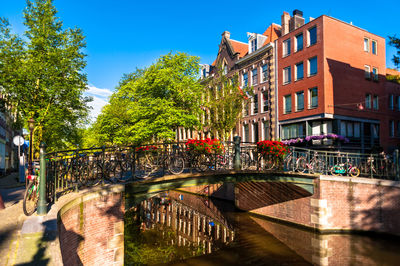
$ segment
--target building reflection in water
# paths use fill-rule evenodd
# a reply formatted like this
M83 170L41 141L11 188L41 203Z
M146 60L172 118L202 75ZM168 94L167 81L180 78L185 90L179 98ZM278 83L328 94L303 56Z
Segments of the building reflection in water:
M160 256L161 262L167 262L171 260L181 259L211 253L233 242L235 235L233 228L214 204L208 198L172 191L167 191L156 195L142 202L126 213L131 217L126 217L129 221L129 225L140 228L135 232L143 237L137 235L133 238L144 240L144 245L150 245L152 240L156 241L155 246L163 245L175 247L176 254L168 254L167 258ZM130 243L126 243L125 253L128 257L132 257L129 249ZM159 263L156 261L141 261L141 263ZM133 250L137 249L137 242ZM152 234L155 238L148 237Z

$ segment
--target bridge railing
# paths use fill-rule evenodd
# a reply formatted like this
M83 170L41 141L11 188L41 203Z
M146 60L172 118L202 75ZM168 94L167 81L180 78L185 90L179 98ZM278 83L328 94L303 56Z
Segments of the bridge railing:
M70 150L46 154L47 164L47 192L55 201L58 195L73 190L77 191L81 188L101 184L131 181L137 179L144 179L172 174L211 172L220 172L234 169L235 143L231 142L224 142L222 152L213 151L206 153L196 153L188 149L184 142L173 142L124 147L98 147L86 149ZM275 170L311 173L358 176L395 180L399 180L399 163L398 156L387 157L380 154L368 154L321 151L291 147L289 152L281 161L262 156L258 151L256 143L241 142L240 147L240 169L244 171L250 170L261 171Z

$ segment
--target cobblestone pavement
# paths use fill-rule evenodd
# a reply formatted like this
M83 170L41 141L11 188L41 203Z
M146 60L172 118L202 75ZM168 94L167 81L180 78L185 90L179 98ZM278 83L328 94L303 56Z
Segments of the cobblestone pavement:
M57 235L57 213L60 207L80 194L89 192L85 189L79 193L71 193L60 198L57 203L50 206L47 216L37 216L36 213L29 217L25 216L22 209L22 203L25 190L24 184L20 184L17 179L15 174L4 177L0 177L0 193L4 202L5 209L0 210L0 266L7 265L63 265L59 247L59 243Z

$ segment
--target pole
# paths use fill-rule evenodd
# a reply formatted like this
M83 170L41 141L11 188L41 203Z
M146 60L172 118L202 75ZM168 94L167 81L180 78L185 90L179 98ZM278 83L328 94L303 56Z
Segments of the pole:
M399 151L397 148L395 151L395 168L396 176L396 180L400 180L400 166L399 155Z
M235 150L234 163L234 170L238 171L241 170L240 152L240 145L241 137L239 136L235 136L234 139Z
M40 215L45 215L47 214L47 210L46 189L46 174L45 149L46 147L44 142L43 141L40 145L40 166L39 195L39 200L37 210L37 214Z
M28 175L32 175L33 173L32 158L33 160L32 155L32 149L33 143L32 139L33 131L34 130L30 129L30 133L29 148L29 154L28 171Z

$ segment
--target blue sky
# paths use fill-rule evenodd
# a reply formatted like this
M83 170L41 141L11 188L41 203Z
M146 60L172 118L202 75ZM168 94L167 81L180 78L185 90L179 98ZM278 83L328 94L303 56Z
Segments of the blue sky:
M58 15L64 23L64 27L80 27L86 36L87 46L86 50L87 58L87 66L85 70L88 76L89 84L88 94L95 96L95 101L92 105L94 116L98 113L124 73L128 73L152 63L162 54L178 51L201 57L201 63L212 63L216 56L222 32L226 30L231 31L231 39L247 42L246 32L252 32L263 33L269 24L273 22L279 24L283 10L292 13L293 8L302 10L307 23L309 17L317 17L323 14L331 16L367 30L383 37L395 34L400 38L400 21L398 17L398 1L303 1L300 6L299 1L172 1L95 0L55 0L54 4L59 12ZM24 31L22 12L26 4L25 0L0 0L0 16L8 18L14 29L18 34ZM386 45L387 67L393 67L391 59L396 49Z

